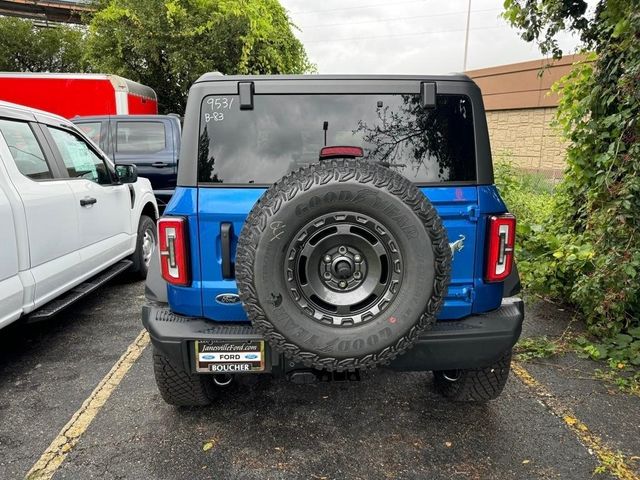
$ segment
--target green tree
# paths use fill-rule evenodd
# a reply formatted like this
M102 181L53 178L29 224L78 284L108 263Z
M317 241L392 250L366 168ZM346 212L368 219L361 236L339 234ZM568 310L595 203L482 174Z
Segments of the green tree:
M567 168L564 179L558 190L552 219L542 240L538 244L538 265L545 278L540 281L553 287L558 294L573 301L586 317L593 332L611 334L640 323L640 9L640 0L600 0L590 15L585 0L506 0L504 17L520 30L525 40L537 42L542 52L558 57L562 55L557 39L558 33L569 30L579 36L584 52L590 52L588 60L579 64L555 87L561 95L557 119L570 143L567 152Z
M213 71L229 74L303 73L312 69L302 45L292 32L293 27L285 11L277 0L104 0L98 4L100 8L90 21L88 40L88 59L95 70L118 74L150 86L157 92L161 111L183 113L189 87L203 73Z
M29 20L7 17L0 17L0 71L32 72L82 72L86 70L86 65L83 60L84 33L82 29L65 26L58 26L50 28L37 27Z

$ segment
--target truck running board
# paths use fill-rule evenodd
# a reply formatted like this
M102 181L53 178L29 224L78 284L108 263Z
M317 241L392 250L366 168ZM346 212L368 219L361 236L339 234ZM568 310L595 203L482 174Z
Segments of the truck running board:
M52 317L61 311L92 292L129 268L134 263L130 260L125 259L120 261L101 273L78 285L69 291L44 305L30 314L26 316L26 323L33 323L46 320Z

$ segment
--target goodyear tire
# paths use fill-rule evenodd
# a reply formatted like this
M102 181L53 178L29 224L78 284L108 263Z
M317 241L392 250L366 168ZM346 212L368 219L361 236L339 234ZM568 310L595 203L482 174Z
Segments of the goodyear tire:
M176 365L164 354L160 351L154 348L153 355L153 359L154 375L159 392L167 404L178 406L205 406L211 403L215 395L212 377L208 375L196 374L184 371L181 367Z
M434 371L434 383L437 390L447 399L457 402L469 402L482 403L498 398L505 386L509 375L512 355L511 349L492 365L486 367L451 371Z
M451 255L445 230L434 208L417 187L404 177L377 164L353 160L333 160L318 163L289 174L268 189L250 212L239 239L236 260L236 279L245 310L254 327L274 348L293 360L315 368L336 371L370 368L387 363L410 348L421 333L432 326L442 305L449 279Z

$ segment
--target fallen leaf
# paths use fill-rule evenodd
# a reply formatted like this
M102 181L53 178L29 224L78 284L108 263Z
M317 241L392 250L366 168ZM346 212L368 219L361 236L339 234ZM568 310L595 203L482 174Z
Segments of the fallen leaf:
M447 441L446 443L445 441L445 444L447 448L451 448L452 446L452 442Z
M530 460L526 459L522 461L522 464L526 464L530 463Z
M623 369L625 368L625 364L623 363L618 363L617 366L618 369Z
M202 448L205 452L211 449L215 446L215 442L214 440L205 441Z
M577 423L577 419L571 416L567 415L565 417L564 415L564 420L567 424L572 426L576 424Z

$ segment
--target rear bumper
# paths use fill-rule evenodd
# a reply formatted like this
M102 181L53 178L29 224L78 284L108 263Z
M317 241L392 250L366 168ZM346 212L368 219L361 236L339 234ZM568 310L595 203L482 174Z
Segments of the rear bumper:
M524 304L520 298L510 297L503 300L501 307L494 311L460 320L438 322L434 328L421 335L417 343L410 351L394 360L388 367L396 370L411 371L446 370L471 368L488 366L500 358L502 354L513 347L520 335L524 318ZM143 326L149 331L153 345L187 371L195 371L191 355L191 343L196 340L224 340L229 341L260 340L261 336L250 325L212 322L201 318L184 317L171 312L166 304L150 303L143 306L142 315ZM287 362L282 355L269 351L267 357L271 373L285 373L304 367Z

